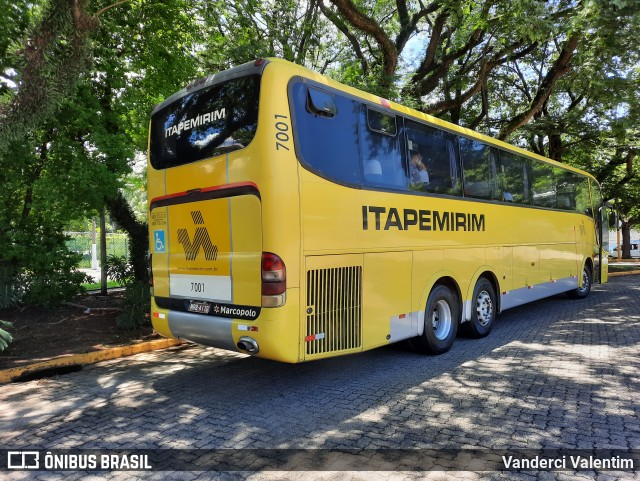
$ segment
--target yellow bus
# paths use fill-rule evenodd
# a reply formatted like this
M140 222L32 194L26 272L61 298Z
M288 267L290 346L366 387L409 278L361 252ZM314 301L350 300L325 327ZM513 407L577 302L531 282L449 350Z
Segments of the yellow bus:
M160 103L151 115L148 178L153 326L161 335L275 360L293 363L358 352L408 339L418 351L439 354L450 349L459 331L478 339L489 334L500 311L563 292L580 299L588 295L593 282L606 282L608 232L597 181L589 174L342 84L282 59L260 59L199 80Z

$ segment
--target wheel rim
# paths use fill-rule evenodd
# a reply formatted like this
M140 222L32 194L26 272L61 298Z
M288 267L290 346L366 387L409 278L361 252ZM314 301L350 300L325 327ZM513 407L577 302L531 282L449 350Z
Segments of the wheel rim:
M481 326L485 327L490 324L493 318L494 309L493 304L491 297L487 291L483 289L478 295L476 299L476 307L477 317L478 321Z
M589 288L590 280L589 274L586 268L583 271L582 283L582 287L578 288L578 291L582 293L586 292Z
M432 319L431 319L435 337L439 340L444 340L449 334L452 324L452 320L451 309L448 303L443 300L439 300L436 304L432 313Z

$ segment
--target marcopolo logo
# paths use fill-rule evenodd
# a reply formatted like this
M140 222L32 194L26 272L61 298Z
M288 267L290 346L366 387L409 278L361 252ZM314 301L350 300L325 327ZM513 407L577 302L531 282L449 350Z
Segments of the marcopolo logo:
M256 320L260 312L259 308L244 306L227 305L219 304L213 304L213 312L217 315L224 317L235 318L247 320Z
M197 226L192 240L189 235L187 229L178 229L178 241L183 246L186 260L192 261L196 260L201 248L203 249L206 261L214 261L217 259L218 247L212 243L207 229L204 225L204 219L200 211L192 211L191 216L194 223Z

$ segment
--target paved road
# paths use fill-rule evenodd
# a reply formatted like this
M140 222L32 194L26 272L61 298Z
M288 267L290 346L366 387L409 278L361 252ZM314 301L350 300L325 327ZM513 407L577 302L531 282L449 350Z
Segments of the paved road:
M15 449L108 448L112 449L347 448L500 449L640 449L640 276L616 278L604 286L596 286L588 299L578 302L560 296L502 313L490 337L482 340L458 339L450 352L438 357L422 356L394 346L357 355L298 365L287 365L195 346L145 354L85 367L82 371L48 380L0 386L0 447ZM379 472L274 472L242 473L178 472L171 479L439 479L607 480L640 478L640 465L635 471L575 471L475 472L471 471ZM136 472L57 474L53 473L2 472L9 479L137 479ZM165 473L144 473L154 479L168 479Z

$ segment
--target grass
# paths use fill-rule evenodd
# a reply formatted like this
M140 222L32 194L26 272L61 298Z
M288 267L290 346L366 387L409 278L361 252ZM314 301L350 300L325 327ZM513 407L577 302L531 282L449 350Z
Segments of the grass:
M609 264L609 270L608 268L609 273L613 273L624 272L640 270L640 263L636 266L630 265L621 265Z
M97 282L95 283L85 283L81 285L87 290L97 290L101 289L101 283ZM115 281L108 281L107 284L107 288L117 288L122 286L117 282Z

